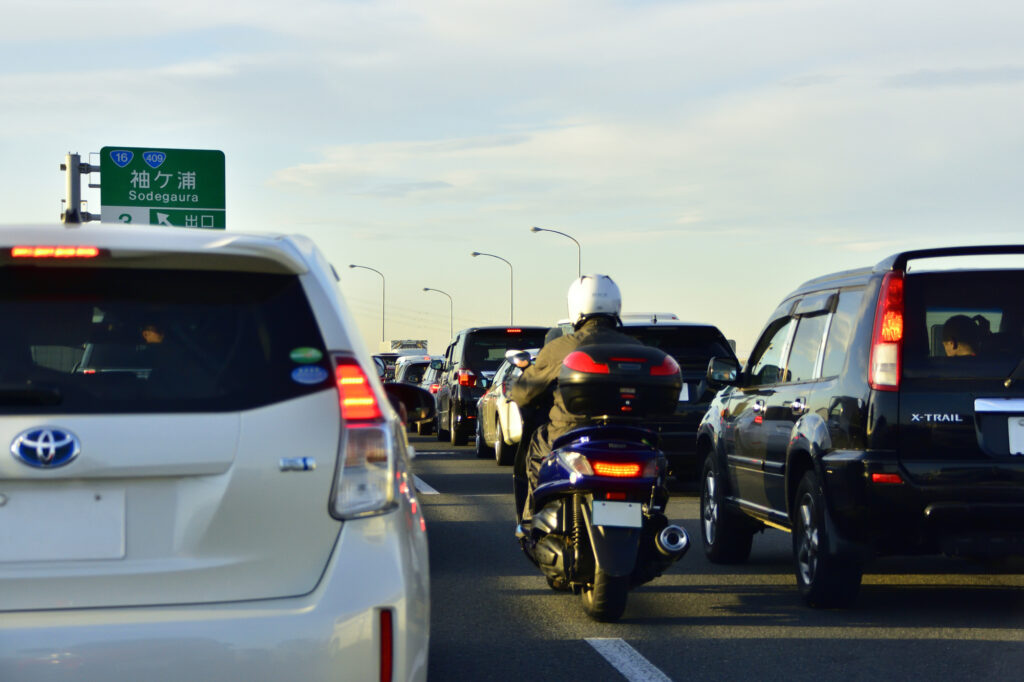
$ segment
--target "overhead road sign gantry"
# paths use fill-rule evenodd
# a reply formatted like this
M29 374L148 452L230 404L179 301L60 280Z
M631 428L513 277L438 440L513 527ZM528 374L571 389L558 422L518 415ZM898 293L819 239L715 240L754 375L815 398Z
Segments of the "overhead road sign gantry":
M221 150L167 149L107 146L102 148L100 161L101 183L101 214L103 222L113 222L213 229L225 229L225 156Z

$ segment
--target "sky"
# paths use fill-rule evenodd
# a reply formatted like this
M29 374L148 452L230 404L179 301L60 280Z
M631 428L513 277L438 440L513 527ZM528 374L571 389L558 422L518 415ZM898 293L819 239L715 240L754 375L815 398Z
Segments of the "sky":
M0 189L5 223L55 223L66 188L60 165L69 151L97 163L102 146L223 150L225 155L227 231L301 233L313 238L334 265L367 347L377 350L382 339L381 277L352 263L383 272L385 339L428 339L431 352L443 353L453 328L502 323L550 325L566 315L565 292L577 273L577 247L562 235L530 232L533 225L568 233L581 244L582 270L612 275L622 290L625 312L674 312L682 319L716 324L746 354L778 301L807 279L838 270L867 266L901 250L960 244L1021 242L1024 192L1024 3L1006 1L819 0L429 0L288 0L0 0ZM90 211L100 213L99 190L84 188Z

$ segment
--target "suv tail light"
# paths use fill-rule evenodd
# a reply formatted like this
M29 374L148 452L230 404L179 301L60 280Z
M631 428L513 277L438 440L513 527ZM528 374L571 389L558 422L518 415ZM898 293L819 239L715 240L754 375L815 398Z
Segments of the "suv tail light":
M354 357L334 356L336 381L339 394L339 405L342 418L342 427L329 508L333 518L347 519L384 513L394 508L396 504L393 482L395 440L389 424L384 418L374 390L367 376Z
M463 369L458 371L458 382L460 386L475 387L477 383L477 377L471 370Z
M872 388L878 390L895 391L899 389L901 366L901 352L904 324L904 272L895 270L887 273L883 278L876 307L869 368L869 383Z

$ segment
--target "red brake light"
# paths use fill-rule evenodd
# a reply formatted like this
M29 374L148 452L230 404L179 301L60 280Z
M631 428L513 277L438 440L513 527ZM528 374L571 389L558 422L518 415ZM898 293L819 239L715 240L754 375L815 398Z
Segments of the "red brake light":
M380 678L381 682L391 682L393 675L393 642L394 638L393 629L393 615L391 609L382 609L380 612Z
M508 328L507 330L506 328L506 333L513 334L518 334L522 332L521 328Z
M871 473L871 479L872 483L887 484L901 484L904 482L899 473Z
M904 273L900 271L891 271L884 276L877 301L869 367L869 383L872 388L878 390L897 391L899 387L901 368L901 350L904 326Z
M440 383L431 383L429 389L430 393L434 394L438 393L440 387Z
M616 500L625 501L627 496L625 492L610 491L606 493L606 500Z
M671 376L680 373L680 367L673 357L666 355L665 359L660 365L651 367L650 376Z
M608 364L595 362L588 354L582 351L574 351L567 356L563 361L563 365L571 370L595 374L610 374L610 369Z
M612 462L595 461L591 460L590 463L595 474L601 476L621 478L629 478L640 477L642 472L642 467L639 463L631 462L626 462L622 463Z
M465 386L472 387L476 386L477 380L476 376L471 370L459 370L458 377L458 382L460 386Z
M99 248L92 246L13 246L10 252L11 258L93 258L99 256Z
M340 405L342 416L346 421L355 420L372 420L382 418L382 413L375 394L364 371L355 359L350 357L337 357L335 373L336 382L340 396Z

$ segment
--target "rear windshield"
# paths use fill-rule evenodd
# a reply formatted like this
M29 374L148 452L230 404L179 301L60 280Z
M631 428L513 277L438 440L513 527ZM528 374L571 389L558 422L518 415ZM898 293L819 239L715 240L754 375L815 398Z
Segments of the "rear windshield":
M467 337L462 363L473 369L489 371L496 370L504 359L506 351L510 349L524 349L541 347L548 328L530 329L524 329L519 331L491 330L470 332Z
M429 363L425 362L419 363L409 364L405 366L404 370L399 378L400 381L408 383L419 383L422 381L424 374L429 367Z
M298 279L292 275L205 271L177 271L83 268L0 267L0 319L4 319L4 332L0 337L0 413L67 413L237 411L285 400L332 386L329 361L322 339Z
M908 274L905 283L904 373L909 376L936 376L1006 378L1024 356L1024 299L1021 295L1024 285L1024 270L999 271L952 272Z
M719 330L712 326L646 326L642 327L626 326L621 331L645 344L662 350L675 358L683 370L693 370L706 371L709 361L712 357L735 358L727 341Z

